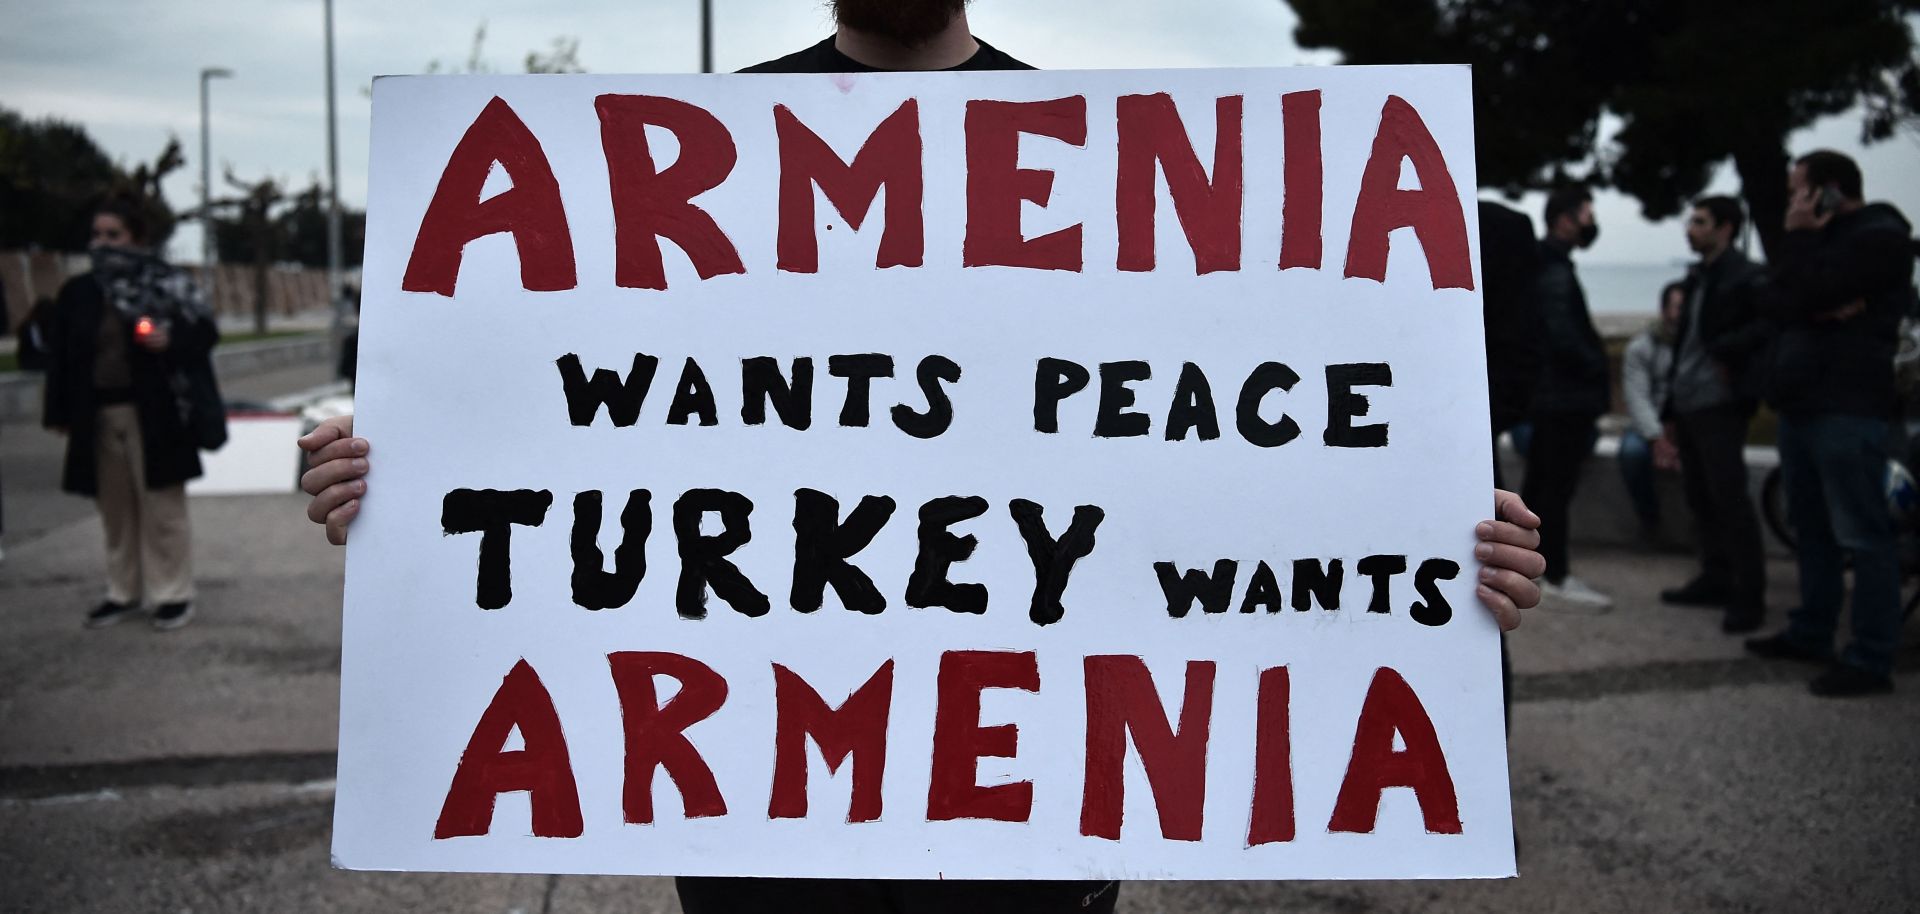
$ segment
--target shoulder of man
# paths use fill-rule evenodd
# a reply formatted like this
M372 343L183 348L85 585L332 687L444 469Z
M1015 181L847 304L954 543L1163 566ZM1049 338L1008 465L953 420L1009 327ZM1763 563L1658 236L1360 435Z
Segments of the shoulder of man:
M789 73L794 74L836 72L846 68L846 58L833 45L834 37L830 35L816 44L773 60L767 61L742 69L739 73ZM987 42L976 37L978 49L972 57L953 69L958 71L1033 70L1037 68L1005 53Z
M1723 256L1726 262L1720 271L1724 284L1730 287L1743 288L1761 282L1765 278L1766 268L1750 259L1739 250L1729 250Z
M962 69L975 70L1037 70L1037 67L1015 58L976 36L975 40L979 47L979 52L964 65Z
M820 42L789 54L741 69L738 73L812 73L827 72L831 69L824 62L831 58L833 36L829 36Z

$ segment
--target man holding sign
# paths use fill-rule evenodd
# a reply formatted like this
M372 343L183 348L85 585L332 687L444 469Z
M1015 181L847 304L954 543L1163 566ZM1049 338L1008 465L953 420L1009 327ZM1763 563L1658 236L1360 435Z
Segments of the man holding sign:
M1471 126L1464 69L1432 70L387 80L378 83L360 422L329 423L308 437L310 514L338 544L362 509L370 439L382 441L382 499L355 527L347 594L336 861L357 868L782 877L680 880L688 910L1111 910L1114 879L1511 874L1496 633L1538 600L1537 519L1507 492L1467 537L1489 486L1484 377L1471 252ZM756 70L988 69L1019 65L969 37L962 3L841 5L838 38ZM933 30L876 11L925 6L938 10ZM1452 609L1474 596L1498 621Z

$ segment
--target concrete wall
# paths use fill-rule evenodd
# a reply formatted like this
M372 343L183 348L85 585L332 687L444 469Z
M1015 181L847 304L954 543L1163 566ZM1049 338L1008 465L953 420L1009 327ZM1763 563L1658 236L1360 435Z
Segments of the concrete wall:
M86 256L44 251L0 251L0 289L4 289L7 329L18 327L36 300L54 297L67 278L84 272L90 267ZM328 308L325 270L276 266L267 271L268 312L270 316L289 316ZM216 313L225 319L254 314L257 284L252 266L222 263L209 272L199 267L185 267L205 291L209 290Z
M1687 506L1680 474L1656 472L1656 489L1662 516L1660 527L1654 539L1647 538L1635 513L1616 460L1618 437L1603 434L1586 464L1571 510L1575 550L1571 562L1578 569L1578 545L1638 546L1664 550L1692 550L1694 541L1693 518ZM1777 450L1769 446L1747 446L1748 487L1758 511L1761 504L1763 484L1768 474L1778 466ZM1517 491L1524 480L1525 464L1503 435L1499 454L1504 484ZM1762 520L1762 540L1770 555L1785 557L1792 554L1766 527Z

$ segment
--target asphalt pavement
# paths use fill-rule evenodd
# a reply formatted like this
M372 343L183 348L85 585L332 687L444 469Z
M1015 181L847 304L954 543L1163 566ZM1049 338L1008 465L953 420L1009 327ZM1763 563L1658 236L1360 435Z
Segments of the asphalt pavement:
M201 595L194 624L167 634L136 623L90 632L79 621L98 596L102 541L89 503L56 493L59 441L28 425L0 427L0 477L7 523L0 579L0 911L277 911L676 912L667 879L367 873L332 870L328 855L337 710L341 558L304 519L299 495L194 498L192 508ZM1273 883L1128 882L1120 911L1500 912L1899 912L1920 909L1920 624L1909 627L1895 695L1844 701L1814 699L1804 688L1813 668L1748 659L1710 613L1661 607L1654 594L1688 574L1689 558L1671 553L1582 549L1575 570L1619 598L1609 614L1535 611L1510 639L1516 675L1510 756L1521 877L1474 882ZM229 388L229 395L265 398L326 380L318 367L265 375ZM1770 606L1792 603L1792 566L1773 564Z

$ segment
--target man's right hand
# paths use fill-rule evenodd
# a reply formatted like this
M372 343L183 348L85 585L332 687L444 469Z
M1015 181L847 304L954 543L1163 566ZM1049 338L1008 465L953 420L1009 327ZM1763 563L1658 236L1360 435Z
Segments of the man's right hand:
M1654 466L1662 471L1675 472L1681 470L1681 461L1678 449L1674 443L1675 437L1670 422L1663 436L1651 442L1651 453Z
M297 440L298 447L307 452L308 471L301 478L302 489L312 497L306 512L311 521L324 525L328 541L334 545L345 545L348 525L358 512L361 498L366 492L369 444L365 439L352 437L352 415L326 419L312 432Z

